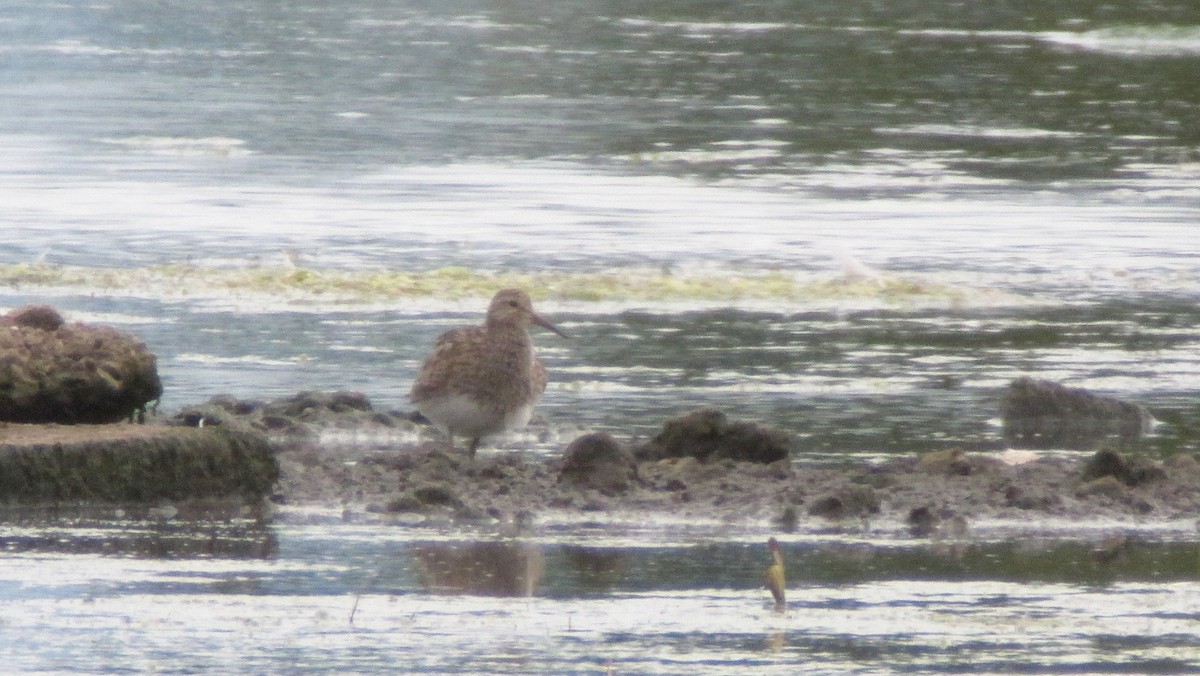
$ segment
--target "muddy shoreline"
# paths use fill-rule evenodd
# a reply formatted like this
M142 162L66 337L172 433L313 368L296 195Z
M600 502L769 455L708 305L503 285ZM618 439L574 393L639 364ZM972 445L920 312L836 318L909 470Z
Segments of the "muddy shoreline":
M221 398L176 412L170 423L224 425L263 432L276 450L281 475L268 499L284 511L339 510L342 520L376 520L411 526L470 527L516 532L535 524L604 522L611 519L713 523L783 532L882 527L905 530L918 537L962 538L976 522L1109 522L1133 528L1195 519L1200 512L1200 460L1188 453L1156 460L1106 449L1096 453L986 452L939 451L872 462L851 459L843 463L807 463L802 450L792 449L789 459L752 463L726 458L673 457L637 460L635 451L648 440L613 438L619 480L613 480L611 464L593 468L600 480L591 481L563 469L576 461L563 454L499 451L484 445L472 464L461 448L452 453L438 432L405 411L377 412L364 395L353 393L305 393L268 403ZM533 432L545 423L534 419Z

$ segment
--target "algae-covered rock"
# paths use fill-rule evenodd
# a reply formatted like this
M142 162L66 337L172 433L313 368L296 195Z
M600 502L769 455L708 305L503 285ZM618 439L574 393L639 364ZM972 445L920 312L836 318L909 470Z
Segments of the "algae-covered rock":
M931 505L921 505L910 510L905 520L911 536L923 538L927 537L942 540L950 540L961 539L968 534L970 527L965 517L946 507L936 508Z
M866 518L871 515L878 514L881 508L881 502L875 491L870 486L856 485L847 485L815 499L809 506L808 513L813 516L818 516L834 520L858 518Z
M132 418L163 393L157 372L156 359L144 344L129 334L107 327L65 322L55 309L46 306L26 306L15 310L0 319L0 420L21 423L60 423L69 424L110 423Z
M635 456L642 461L678 457L694 457L700 460L723 459L768 464L788 459L792 440L784 432L747 421L730 421L724 413L713 409L702 409L668 421L655 437L635 451Z
M1135 442L1150 430L1153 418L1143 406L1113 398L1099 395L1080 388L1071 388L1051 381L1022 377L1013 381L1006 392L1001 405L1004 435L1007 442L1018 448L1066 448L1088 450L1098 447L1115 435L1123 445Z
M557 481L573 485L593 488L607 495L626 492L637 479L637 465L631 453L625 449L607 432L596 432L581 436L573 441L564 452L564 463Z
M267 494L279 475L278 463L264 435L220 427L200 428L130 425L24 425L0 423L0 505L73 502L141 503L209 498L243 497L249 501Z
M1113 477L1125 485L1132 486L1165 479L1168 475L1162 465L1150 459L1136 456L1128 457L1110 449L1103 449L1083 463L1082 477L1085 481L1109 477Z
M344 391L329 392L307 391L271 401L241 400L226 395L216 396L203 404L184 407L171 418L171 423L190 426L223 425L267 433L274 440L289 443L306 443L319 439L325 430L349 430L386 436L391 431L415 429L416 425L402 414L376 411L364 393Z

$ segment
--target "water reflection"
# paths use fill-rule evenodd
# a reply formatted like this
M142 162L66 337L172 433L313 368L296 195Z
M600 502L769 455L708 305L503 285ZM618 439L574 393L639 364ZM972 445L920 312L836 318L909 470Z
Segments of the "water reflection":
M1129 580L1180 581L1200 579L1200 545L1193 541L1165 542L1134 534L1114 533L1091 539L1019 538L991 541L968 537L935 537L919 541L857 539L849 534L846 541L829 540L829 534L815 534L780 543L789 599L805 597L805 590L890 580L922 579L1035 581L1096 586ZM750 605L771 604L763 576L771 557L765 557L762 542L711 542L689 546L635 547L591 547L572 543L542 544L535 541L460 541L414 544L409 548L421 588L432 593L489 596L540 596L563 599L681 590L738 589Z
M375 671L513 673L595 670L611 663L622 673L682 673L684 665L705 664L704 673L794 673L801 662L826 672L945 669L951 657L964 667L987 663L996 671L1028 670L1051 674L1080 663L1104 672L1123 665L1195 667L1194 605L1200 590L1200 549L1191 532L1163 541L1144 531L1093 531L1090 538L998 536L982 526L954 539L912 538L907 529L839 534L806 530L779 536L789 589L786 612L775 613L762 576L769 559L760 534L732 540L727 533L697 530L652 540L648 533L597 527L550 529L511 540L380 525L287 525L234 519L205 521L135 518L61 518L0 525L0 596L8 609L3 625L8 668L27 671L119 670L131 664L158 671L284 671L306 673ZM67 629L76 641L55 641Z
M533 543L510 541L483 541L479 542L424 543L413 546L413 556L418 566L419 577L425 589L434 593L467 594L507 597L526 597L534 595L542 582L545 564L542 548Z
M272 559L279 554L278 537L262 518L243 516L241 506L212 504L203 506L193 505L119 508L111 507L73 507L24 509L9 508L0 513L0 550L10 555L51 553L131 557L149 559Z
M574 573L573 584L580 593L609 591L617 587L624 576L629 573L632 554L626 550L597 548L574 545L563 545L560 550L567 566Z

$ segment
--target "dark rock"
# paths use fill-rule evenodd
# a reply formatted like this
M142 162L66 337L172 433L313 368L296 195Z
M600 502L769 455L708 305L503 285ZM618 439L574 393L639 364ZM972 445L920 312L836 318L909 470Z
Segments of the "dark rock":
M405 424L400 416L374 411L368 398L360 392L323 392L309 391L266 402L258 400L242 400L226 395L215 396L204 404L186 407L167 420L167 424L188 426L218 424L268 433L274 443L281 446L306 443L317 440L329 430L345 431L358 443L388 445L390 435Z
M332 393L329 397L328 408L334 412L357 411L373 411L373 408L368 398L364 393L348 391L340 391Z
M265 430L282 433L295 436L307 436L311 435L310 431L300 422L288 417L276 415L264 415L260 420L260 427Z
M937 529L941 521L941 517L936 513L934 509L928 506L919 506L911 510L905 520L911 533L916 537L926 537L934 533Z
M1083 480L1091 480L1106 477L1113 477L1126 484L1132 484L1133 480L1132 473L1121 453L1106 449L1098 452L1085 463L1082 473Z
M625 449L607 432L597 432L580 436L571 443L564 452L564 462L557 481L590 488L609 495L626 492L638 478L636 463L631 453Z
M1167 475L1163 467L1149 459L1137 457L1129 459L1114 450L1106 449L1098 452L1085 463L1082 472L1082 478L1086 481L1107 477L1113 477L1129 487L1145 483L1165 479Z
M389 413L375 413L371 416L371 420L380 425L391 428L396 427L399 425L397 418Z
M378 510L389 513L415 513L428 514L442 510L449 510L453 512L460 512L466 509L466 504L452 489L445 485L437 483L424 483L390 499Z
M425 506L442 506L451 507L457 509L463 506L462 500L447 486L435 484L427 484L419 487L413 490L412 495Z
M497 521L496 517L489 514L489 509L481 509L475 506L469 504L465 504L453 510L453 517L456 522L463 523L470 523L479 524ZM490 511L499 511L492 507Z
M1023 488L1016 485L1009 485L1004 491L1005 505L1019 509L1033 511L1051 511L1062 506L1062 497L1057 493L1045 488L1027 487Z
M793 533L797 530L799 523L799 515L795 505L787 505L773 521L774 524L784 532Z
M728 420L724 413L713 409L702 409L668 421L654 438L634 451L638 461L658 460L675 457L693 457L700 460L726 459L767 464L788 459L792 441L786 433L749 422Z
M1069 388L1051 381L1023 377L1012 381L1000 405L1005 439L1012 447L1040 449L1052 448L1093 449L1115 435L1124 446L1133 443L1149 432L1153 419L1144 407L1114 398L1098 395L1079 388Z
M420 512L426 507L423 502L411 493L405 493L388 501L384 507L384 511L390 513Z
M946 507L936 508L930 505L923 505L911 509L906 517L905 522L914 537L931 537L937 539L956 539L964 537L969 532L969 527L965 518Z
M839 520L850 518L863 518L880 512L880 501L875 492L870 486L850 485L834 492L815 499L808 509L810 515Z
M157 400L163 394L155 357L144 344L128 334L112 328L64 322L55 310L46 306L18 308L0 321L0 420L23 423L58 423L69 424L108 423L131 419L144 412L149 403Z
M326 392L308 391L270 402L264 406L264 415L277 415L295 418L310 422L316 422L335 414L341 414L353 411L372 412L372 405L364 394L356 392Z
M37 329L48 332L55 332L66 322L58 311L49 305L27 305L15 309L9 312L1 321L12 325Z

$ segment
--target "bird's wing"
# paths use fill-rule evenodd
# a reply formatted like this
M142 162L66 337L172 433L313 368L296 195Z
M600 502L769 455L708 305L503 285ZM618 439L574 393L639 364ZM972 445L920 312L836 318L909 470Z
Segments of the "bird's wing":
M548 379L547 371L541 361L535 358L532 363L531 367L532 371L532 390L535 395L541 395L545 390L547 385Z
M412 401L420 401L443 389L446 383L451 380L463 361L462 355L475 349L474 345L482 341L483 333L479 327L459 327L445 332L439 337L432 351L423 364L409 394Z

